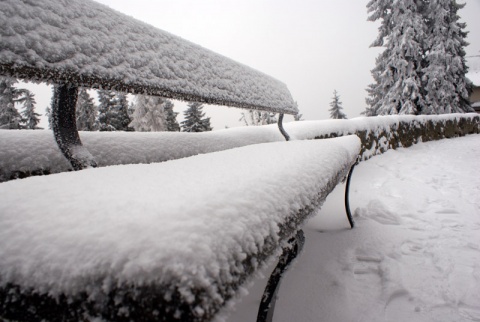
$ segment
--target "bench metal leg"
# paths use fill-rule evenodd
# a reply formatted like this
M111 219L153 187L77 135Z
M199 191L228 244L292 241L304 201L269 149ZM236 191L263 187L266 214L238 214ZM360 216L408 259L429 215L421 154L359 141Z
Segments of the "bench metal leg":
M72 84L61 84L54 86L54 93L52 105L52 126L56 142L61 151L71 164L74 170L79 170L90 167L96 167L97 165L93 157L82 144L76 126L76 105L78 94L78 87Z
M282 254L276 267L273 271L269 279L262 298L258 312L257 318L257 322L271 322L273 318L277 295L282 277L284 273L289 267L291 263L298 255L301 251L303 247L305 239L303 231L299 230L296 236L290 239L287 246L283 248Z
M352 165L352 166L348 174L346 182L345 195L345 207L347 215L350 225L353 230L354 227L354 222L353 217L351 213L349 201L349 193L351 177L354 169L357 164L358 164L359 160L357 159L356 163Z
M290 139L290 136L288 134L285 130L283 126L283 120L284 114L280 112L277 124L280 131L286 140L287 141L291 140Z

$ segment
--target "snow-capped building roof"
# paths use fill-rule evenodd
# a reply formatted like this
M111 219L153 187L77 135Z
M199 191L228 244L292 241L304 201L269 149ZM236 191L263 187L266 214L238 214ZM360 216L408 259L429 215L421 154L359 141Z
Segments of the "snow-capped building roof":
M466 75L468 79L470 79L474 85L475 86L480 87L480 55L476 55L478 56L471 56L467 57L467 65L469 68L467 75Z
M298 110L285 84L267 75L164 31L160 30L91 0L53 0L31 1L5 0L0 2L0 74L19 78L56 83L72 83L80 86L119 90L134 93L143 93L184 100L247 108L260 109L289 114L296 114Z

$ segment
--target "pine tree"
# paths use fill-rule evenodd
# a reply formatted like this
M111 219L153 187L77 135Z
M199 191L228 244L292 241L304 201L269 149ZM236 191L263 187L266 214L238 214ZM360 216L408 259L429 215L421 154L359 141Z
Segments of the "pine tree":
M128 126L130 124L131 120L128 114L128 102L125 94L109 90L98 90L100 104L98 108L99 114L98 119L100 131L129 131L133 129Z
M244 122L246 126L251 126L249 125L256 126L265 125L277 123L277 119L274 113L255 110L248 110L248 115L244 112L241 113L242 117L238 120Z
M93 99L85 88L80 89L76 106L76 122L77 130L82 131L97 131L97 108L94 103Z
M303 118L303 114L299 113L295 115L294 116L294 121L301 121L305 120Z
M165 99L155 96L137 95L135 101L135 109L133 113L133 119L129 126L133 127L137 131L143 131L141 132L152 131L156 132L159 131L166 131L167 127L166 116L164 112L164 107Z
M98 90L99 104L98 110L99 114L98 116L99 130L102 131L116 131L116 128L111 124L112 120L111 112L112 108L113 110L115 93L113 91L105 90Z
M165 100L164 107L164 111L166 115L167 131L175 132L179 132L180 130L180 126L176 118L179 113L173 111L174 104L169 100Z
M53 121L52 111L51 106L47 106L46 110L45 111L45 116L47 117L48 121L48 127L49 129L53 129L52 121Z
M21 113L23 117L22 121L24 124L25 128L30 129L35 129L40 121L41 114L36 113L35 110L36 100L35 102L34 94L27 90L22 90L22 97L17 100L23 103L24 109Z
M200 132L211 131L212 129L210 125L210 117L205 118L205 113L203 113L203 104L196 102L192 102L187 105L188 109L184 112L185 120L181 122L181 125L183 132Z
M394 1L391 10L386 16L387 21L391 21L391 27L385 28L385 32L390 32L390 35L383 35L386 42L386 53L381 56L381 61L377 62L383 70L378 76L380 82L379 89L383 95L378 102L379 106L375 109L379 115L392 114L419 114L425 105L424 96L422 90L422 67L423 42L425 38L426 26L422 15L423 3L421 0L403 0L401 1ZM376 43L381 43L378 39Z
M131 120L128 114L128 102L126 94L119 92L115 92L115 98L114 102L115 102L113 110L111 110L112 114L111 124L115 127L117 131L131 131L135 130L131 127L129 127Z
M21 92L13 86L17 81L16 79L7 77L0 77L0 129L19 129L21 126L22 118L15 106L15 102L16 102Z
M462 30L467 26L459 21L458 10L464 7L466 4L457 4L455 0L429 0L426 12L426 18L428 26L428 31L430 36L426 42L425 68L423 78L425 84L426 100L427 107L422 114L436 114L468 112L472 111L469 101L469 94L470 89L465 75L467 71L464 48L469 44L465 41L468 32Z
M294 121L301 121L305 120L303 118L303 114L301 114L300 112L295 115L294 116ZM299 103L295 102L295 105L297 108L298 111L298 104Z
M371 0L367 5L370 21L382 20L378 37L371 46L376 47L384 46L385 50L379 55L372 73L375 82L367 88L368 97L366 100L368 107L364 114L368 116L390 114L435 114L470 111L469 97L469 86L465 76L467 71L464 48L467 44L465 40L467 33L463 31L465 24L459 22L457 11L465 6L457 4L455 0L404 0L400 1L382 0Z
M329 109L330 113L330 117L333 119L347 119L346 114L342 111L343 109L341 101L340 103L340 98L336 90L335 89L333 93L334 95L333 99L330 104L331 108Z

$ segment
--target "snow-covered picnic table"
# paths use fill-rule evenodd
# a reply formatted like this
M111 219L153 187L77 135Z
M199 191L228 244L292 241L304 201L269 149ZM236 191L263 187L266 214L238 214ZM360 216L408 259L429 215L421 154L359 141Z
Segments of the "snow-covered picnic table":
M258 269L276 258L285 242L301 228L303 222L320 206L327 195L348 172L360 149L360 141L355 135L335 139L281 142L254 145L156 164L115 166L16 180L0 184L0 316L16 320L77 320L85 316L113 321L148 320L156 317L160 320L210 320L227 301L241 293L242 286L253 278Z

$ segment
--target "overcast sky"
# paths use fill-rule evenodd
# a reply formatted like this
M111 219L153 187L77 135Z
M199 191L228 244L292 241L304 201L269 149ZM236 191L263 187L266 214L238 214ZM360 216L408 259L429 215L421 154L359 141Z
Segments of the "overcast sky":
M98 0L114 9L193 42L275 77L286 84L305 119L312 120L329 118L329 105L335 89L339 93L345 112L349 118L357 117L365 108L366 86L372 82L370 71L374 66L375 59L381 50L369 47L377 35L378 23L367 22L366 0L191 0ZM471 45L466 48L467 55L480 55L480 0L466 0L466 7L459 12L469 31L468 41ZM242 125L238 122L241 110L224 107L213 106L204 108L215 129ZM43 91L36 96L39 113L50 103ZM177 112L183 111L185 105L176 103Z

